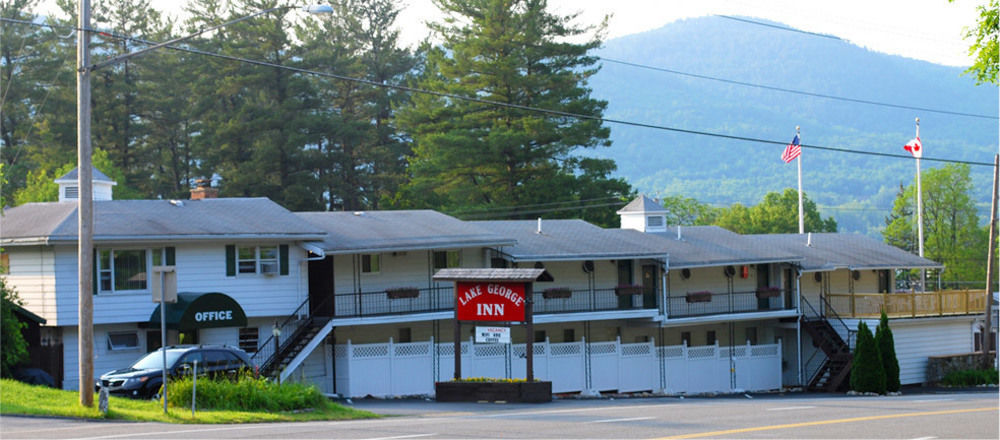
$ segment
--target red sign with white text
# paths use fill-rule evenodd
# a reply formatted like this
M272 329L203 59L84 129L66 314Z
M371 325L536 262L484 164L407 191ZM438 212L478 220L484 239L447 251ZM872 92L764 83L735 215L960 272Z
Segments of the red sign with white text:
M461 321L525 321L525 284L508 282L456 282L456 301L457 319Z

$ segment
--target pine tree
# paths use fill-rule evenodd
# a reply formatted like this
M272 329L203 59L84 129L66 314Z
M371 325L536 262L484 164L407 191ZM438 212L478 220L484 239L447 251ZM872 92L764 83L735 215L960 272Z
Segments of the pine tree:
M616 167L610 160L581 158L575 154L581 149L608 146L610 130L599 121L608 103L591 97L587 80L597 72L596 58L588 53L600 46L601 28L581 28L571 23L575 17L550 14L545 0L436 0L436 4L449 16L442 22L430 24L444 44L427 52L426 70L416 86L437 92L512 105L502 106L426 94L410 96L412 104L399 113L399 125L416 141L408 169L412 177L394 201L398 207L428 207L458 214L501 208L508 210L505 217L526 218L538 216L526 206L628 196L632 190L624 180L609 177ZM584 219L607 224L614 209L602 213L582 212ZM578 118L526 110L522 106L589 116ZM592 30L597 32L585 43L566 42L587 35ZM581 216L581 211L558 211L556 215Z
M875 339L877 345L879 349L881 361L886 377L886 390L890 392L897 392L900 388L899 366L895 351L893 336L885 311L883 309L879 324L876 330Z
M864 321L860 321L858 326L857 339L851 370L850 386L852 390L859 392L871 392L881 394L886 393L886 378L884 369L882 365L878 347L868 326Z

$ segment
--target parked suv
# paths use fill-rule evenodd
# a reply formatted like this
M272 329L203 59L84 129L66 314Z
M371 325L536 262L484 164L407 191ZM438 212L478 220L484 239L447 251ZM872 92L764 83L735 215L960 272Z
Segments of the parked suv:
M233 379L245 371L253 371L249 357L244 351L237 348L223 345L184 345L182 346L169 346L164 350L158 349L146 354L127 368L110 371L101 376L96 385L98 390L103 386L112 394L136 398L151 398L157 395L162 384L163 356L165 350L168 373L172 378L192 373L196 361L199 376L219 377L224 375Z

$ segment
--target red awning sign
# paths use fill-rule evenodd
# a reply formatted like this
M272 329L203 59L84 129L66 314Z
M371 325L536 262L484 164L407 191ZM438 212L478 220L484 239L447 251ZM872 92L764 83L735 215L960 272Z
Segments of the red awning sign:
M497 282L456 282L456 301L457 319L461 321L525 321L525 283Z

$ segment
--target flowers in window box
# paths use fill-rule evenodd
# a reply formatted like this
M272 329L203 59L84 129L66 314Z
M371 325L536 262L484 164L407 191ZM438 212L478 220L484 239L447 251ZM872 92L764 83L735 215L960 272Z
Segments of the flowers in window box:
M759 287L756 291L756 298L771 298L780 296L781 292L781 289L777 287Z
M710 291L699 291L697 292L690 292L686 294L686 302L690 303L701 302L710 302L712 294Z
M570 298L572 293L571 289L564 287L556 287L552 288L548 288L543 291L543 298L547 299L551 299Z
M615 294L619 296L637 295L642 293L643 287L640 285L618 285L615 289Z
M395 288L386 289L386 294L389 299L393 299L416 298L419 294L419 289L415 287L401 287Z

